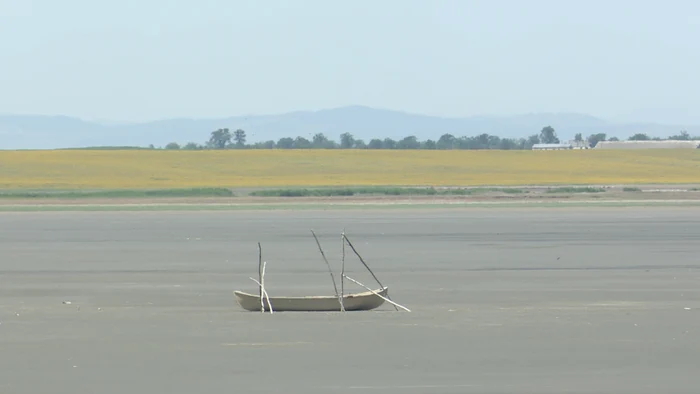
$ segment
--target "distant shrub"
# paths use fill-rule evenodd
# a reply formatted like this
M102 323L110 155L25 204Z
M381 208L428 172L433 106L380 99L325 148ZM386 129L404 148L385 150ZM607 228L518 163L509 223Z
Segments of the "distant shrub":
M365 195L409 196L411 195L420 196L442 195L444 196L455 195L469 195L477 193L498 192L502 192L512 194L524 193L522 189L506 188L501 189L495 188L453 188L437 189L433 187L420 188L416 187L355 187L353 188L327 188L309 189L305 188L277 189L260 190L251 192L250 195L260 197L319 197L342 196Z
M603 188L587 187L559 187L547 189L546 193L597 193L604 192L607 190Z
M503 188L505 189L500 189L500 191L509 194L521 194L525 192L525 191L521 189L511 188Z

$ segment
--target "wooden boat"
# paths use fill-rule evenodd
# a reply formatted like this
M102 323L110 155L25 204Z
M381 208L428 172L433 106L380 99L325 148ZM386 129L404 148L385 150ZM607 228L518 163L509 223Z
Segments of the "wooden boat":
M269 297L274 312L281 311L341 311L339 299L335 296L331 295L329 296L283 296ZM385 300L370 291L347 294L343 296L343 304L346 311L372 310L382 305ZM249 311L261 311L261 305L260 296L240 291L233 291L239 305L243 308ZM387 297L388 291L388 287L374 291L384 297ZM269 311L269 305L266 298L263 296L265 311Z

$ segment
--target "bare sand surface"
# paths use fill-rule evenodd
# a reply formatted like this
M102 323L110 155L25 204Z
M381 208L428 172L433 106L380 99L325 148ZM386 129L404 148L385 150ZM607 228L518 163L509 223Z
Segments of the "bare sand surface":
M0 394L51 393L374 393L698 393L700 349L700 207L634 208L403 210L382 211L84 212L0 213ZM235 289L256 292L256 286L248 277L257 275L257 242L261 241L268 268L266 283L271 294L333 294L332 283L309 230L317 233L335 270L339 269L342 228L398 302L413 310L399 313L387 304L373 312L263 314L243 311L232 296ZM349 275L371 286L373 280L354 257L347 255ZM348 290L364 290L348 283Z

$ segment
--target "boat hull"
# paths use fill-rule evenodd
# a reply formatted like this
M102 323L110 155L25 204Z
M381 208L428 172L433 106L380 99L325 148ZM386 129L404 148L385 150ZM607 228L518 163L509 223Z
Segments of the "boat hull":
M318 296L290 297L280 296L278 297L269 297L270 303L274 311L303 311L307 312L318 311L340 311L340 303L338 298L334 296ZM351 311L372 310L382 305L386 300L369 291L365 292L348 294L343 296L343 304L346 311ZM239 291L233 291L239 305L244 309L250 311L261 311L261 303L259 295L252 294ZM388 287L374 291L386 298L388 293ZM265 311L269 311L269 305L266 298L264 297L264 303Z

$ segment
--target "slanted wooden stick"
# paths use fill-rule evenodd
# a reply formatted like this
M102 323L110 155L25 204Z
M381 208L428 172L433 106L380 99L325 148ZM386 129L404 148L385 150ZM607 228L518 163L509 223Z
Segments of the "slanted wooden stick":
M273 309L271 303L269 299L269 296L266 290L264 288L263 291L264 296L267 300L268 305L270 309L270 313L272 314L273 313ZM249 278L263 288L262 283L251 277L249 277ZM262 297L261 299L261 304L262 302Z
M395 306L405 310L409 312L411 312L409 309L383 296L370 288L351 278L347 276L344 277L363 287L374 294L383 299L387 302Z
M370 273L378 284L383 288L384 287L376 276L366 263L362 257L357 251L354 247L350 240L349 240L345 234L343 234L343 237L347 243L351 248L353 251L357 256L361 262Z
M259 296L261 300L261 304L262 302L263 294L262 277L263 273L262 272L263 267L262 256L262 251L260 242L258 242L259 256L259 273L258 277L259 291ZM260 312L264 312L264 308Z
M364 266L368 270L380 287L384 288L384 286L379 280L373 272L366 263L362 257L359 253L354 247L350 240L349 240L345 234L343 234L343 237L348 244ZM396 307L395 305L395 309L398 310Z
M341 267L341 306L344 295L344 288L345 266L345 243L344 239L345 233L345 229L343 229L341 240L342 244L342 248Z
M345 311L344 309L343 300L340 296L337 287L332 270L332 269L327 259L318 239L316 235L312 229L311 232L315 239L318 246L320 252L327 266L332 280L335 293L336 296L339 300L341 311Z
M261 285L260 287L263 294L265 294L264 279L264 277L266 262L263 262L262 268L261 281ZM264 300L261 296L261 312L264 312L265 309L264 304Z
M266 266L266 262L263 262L262 272L261 281L261 286L263 293L264 293L267 300L268 305L270 309L270 313L273 313L272 306L270 302L268 294L266 288L265 290L265 285L264 278Z

